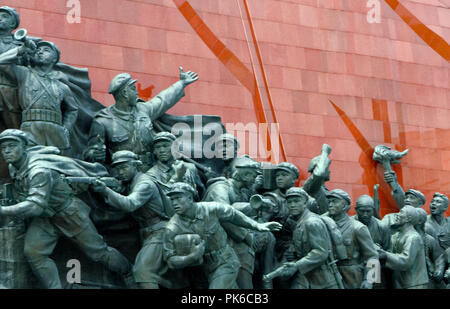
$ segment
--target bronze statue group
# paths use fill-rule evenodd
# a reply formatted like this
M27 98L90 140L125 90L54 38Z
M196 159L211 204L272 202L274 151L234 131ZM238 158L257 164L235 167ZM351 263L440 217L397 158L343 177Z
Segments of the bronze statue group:
M301 187L294 186L300 175L296 165L286 162L268 168L246 155L238 156L239 142L234 136L224 133L214 139L215 164L209 166L178 154L179 140L161 120L170 118L165 113L183 97L185 87L199 79L197 74L180 68L180 80L146 103L139 99L135 80L127 73L118 74L110 83L109 93L114 96L115 104L104 108L90 97L90 83L86 72L60 63L60 51L54 43L26 36L24 31L12 33L20 24L19 14L11 7L0 7L0 100L1 124L0 143L3 160L8 164L9 181L13 184L12 195L0 209L1 228L18 224L25 225L23 253L35 279L45 288L63 288L59 271L52 255L61 237L74 243L89 259L121 277L125 288L137 288L284 289L402 289L447 288L450 282L450 221L444 216L449 204L448 196L436 192L430 204L430 216L422 208L426 202L424 194L412 188L404 192L389 164L406 155L378 145L373 159L383 163L386 179L400 212L380 218L377 184L374 197L363 195L355 202L356 216L347 215L352 203L349 194L339 189L329 190L324 184L330 179L331 147L324 144L319 156L312 159L308 168L309 176ZM130 214L139 231L140 247L133 261L108 244L97 228L101 222L114 227L126 214Z

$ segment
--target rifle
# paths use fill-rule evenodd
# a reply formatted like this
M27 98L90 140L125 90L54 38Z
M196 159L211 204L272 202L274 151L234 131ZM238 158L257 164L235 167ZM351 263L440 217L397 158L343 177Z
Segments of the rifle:
M205 174L210 173L215 173L211 168L199 163L180 152L175 153L183 160L189 163L191 163L195 165L199 170Z
M330 270L335 278L337 285L338 285L338 289L345 289L343 282L342 276L339 271L336 264L338 260L335 259L333 253L330 249L327 263L330 269Z
M263 275L263 281L267 281L269 282L278 277L281 277L286 276L287 265L283 265L281 266L275 270L265 275Z
M98 180L105 183L106 186L112 188L121 186L121 182L115 178L113 177L78 177L66 176L62 176L62 178L70 184L75 184L79 183L84 184L90 184L88 185L94 184L95 181Z
M289 274L286 273L288 266L286 265L282 265L282 266L278 268L274 271L266 275L263 275L263 280L264 282L269 283L274 279L278 277L285 277ZM297 280L299 280L298 284L305 287L308 287L309 285L308 281L304 274L297 273L298 277Z

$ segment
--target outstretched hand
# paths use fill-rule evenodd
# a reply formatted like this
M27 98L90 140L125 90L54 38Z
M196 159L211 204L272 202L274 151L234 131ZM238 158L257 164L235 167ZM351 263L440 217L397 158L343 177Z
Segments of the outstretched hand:
M277 231L281 230L282 226L280 223L276 222L268 222L266 223L262 223L258 224L259 228L258 227L258 231L263 232L268 232Z
M186 86L198 80L199 78L197 73L193 72L190 71L186 72L183 71L183 67L180 66L179 68L180 74L180 79L183 83L185 87Z

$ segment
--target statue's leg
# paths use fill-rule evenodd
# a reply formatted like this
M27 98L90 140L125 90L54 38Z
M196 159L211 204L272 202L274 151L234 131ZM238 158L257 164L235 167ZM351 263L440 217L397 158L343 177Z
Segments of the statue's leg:
M274 268L275 260L275 248L276 240L273 234L272 233L268 233L268 241L262 253L262 265L261 269L263 274L267 274L271 272L276 268ZM274 287L273 286L272 282L264 282L263 280L262 287L262 288L267 289L271 289Z
M89 221L86 227L83 231L71 238L72 241L77 244L84 253L91 259L96 262L99 262L105 265L110 270L119 274L124 275L131 271L131 265L127 258L121 253L118 250L107 245L103 238L97 231L95 227L91 221Z
M137 255L134 263L133 270L134 279L140 288L149 289L159 289L159 282L164 286L171 287L171 283L165 277L163 280L162 276L167 272L168 268L167 264L164 262L163 257L162 238L164 229L153 233L145 240L143 246Z
M240 269L238 274L237 283L240 289L253 289L253 273L250 273L247 269L241 268Z
M57 267L53 260L49 258L55 247L60 236L54 225L49 222L47 218L34 218L27 230L24 243L24 253L26 258L30 265L33 272L45 287L51 289L61 289L62 287L59 277Z
M219 266L213 273L208 276L209 282L209 289L235 289L242 288L237 284L238 273L238 269L232 267L232 263L226 263Z
M245 243L241 242L242 243L235 243L233 248L238 258L241 265L238 275L237 279L237 283L240 289L253 289L253 276L255 260L255 254L253 250Z
M240 267L240 263L234 251L230 247L221 254L216 256L213 260L214 262L208 265L205 265L205 269L207 273L209 284L209 289L235 289L240 288L237 283L237 279Z

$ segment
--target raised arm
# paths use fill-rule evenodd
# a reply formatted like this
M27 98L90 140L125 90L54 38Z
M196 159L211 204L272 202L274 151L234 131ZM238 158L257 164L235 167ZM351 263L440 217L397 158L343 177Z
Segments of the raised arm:
M162 116L165 112L176 104L185 94L184 90L186 86L198 80L198 74L190 71L188 72L184 72L182 67L180 67L180 80L175 83L168 88L159 93L156 97L147 102L143 103L148 107L149 115L151 120L155 120Z
M329 172L329 168L331 161L328 157L332 150L330 146L326 144L323 144L321 153L317 161L314 168L311 172L311 176L305 181L303 188L308 194L312 194L318 191L325 182Z
M404 207L405 192L399 184L397 178L396 173L393 171L386 171L384 174L384 178L386 182L387 183L388 183L392 190L392 194L400 210Z

